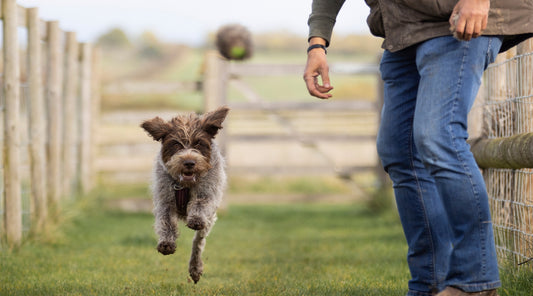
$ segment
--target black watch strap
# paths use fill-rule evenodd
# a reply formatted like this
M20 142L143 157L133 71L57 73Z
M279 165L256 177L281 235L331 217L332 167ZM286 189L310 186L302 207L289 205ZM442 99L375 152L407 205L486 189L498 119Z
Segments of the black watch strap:
M307 50L307 54L308 53L312 50L316 48L322 48L325 52L326 55L327 53L327 51L326 46L325 46L321 44L315 44L310 46L309 46Z

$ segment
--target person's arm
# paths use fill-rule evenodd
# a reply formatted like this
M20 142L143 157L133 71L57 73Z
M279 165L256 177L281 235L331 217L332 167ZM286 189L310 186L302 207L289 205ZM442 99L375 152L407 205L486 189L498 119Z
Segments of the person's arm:
M337 15L345 0L313 0L312 7L312 12L308 19L309 31L309 47L319 44L325 47L329 46L330 39ZM329 68L326 57L326 53L325 48L317 47L312 49L308 50L308 56L303 78L306 84L308 90L311 95L323 99L327 99L332 96L329 92L334 88L330 85L329 74ZM318 78L320 76L322 80L322 84L319 83Z
M455 6L449 21L450 23L452 32L457 39L468 41L472 39L481 36L483 30L487 27L488 17L490 6L490 0L460 0Z

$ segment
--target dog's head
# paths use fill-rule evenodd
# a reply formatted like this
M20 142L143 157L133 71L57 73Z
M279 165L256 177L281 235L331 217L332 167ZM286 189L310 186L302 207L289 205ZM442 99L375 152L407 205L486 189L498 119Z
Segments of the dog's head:
M182 115L172 118L169 122L158 117L142 122L141 127L155 140L161 142L161 154L162 160L169 174L184 187L190 187L196 184L198 178L206 174L211 167L211 157L212 141L222 127L222 124L230 108L225 107L221 107L213 111L200 116L195 114Z

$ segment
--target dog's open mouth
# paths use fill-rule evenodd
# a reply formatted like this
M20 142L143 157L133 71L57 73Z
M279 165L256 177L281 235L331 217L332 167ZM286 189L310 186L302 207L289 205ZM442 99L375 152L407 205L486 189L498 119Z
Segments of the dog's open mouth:
M194 172L184 172L180 174L180 182L196 182L196 174L195 176Z

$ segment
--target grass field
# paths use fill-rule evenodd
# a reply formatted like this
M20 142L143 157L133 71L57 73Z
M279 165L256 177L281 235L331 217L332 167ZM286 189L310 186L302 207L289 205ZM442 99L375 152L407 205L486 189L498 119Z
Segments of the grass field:
M408 275L404 260L405 246L396 215L388 214L376 217L357 205L340 205L308 204L255 206L233 205L223 212L209 238L204 256L205 270L203 278L196 286L188 280L187 267L192 231L182 228L182 236L178 242L178 252L171 256L161 256L155 249L156 238L152 229L152 214L128 214L98 207L105 196L86 198L65 214L71 217L49 241L36 240L27 242L19 251L1 253L0 295L400 295L404 294Z
M232 205L222 214L209 238L204 256L205 270L203 278L196 286L188 280L187 267L192 231L182 228L182 236L178 242L178 252L171 256L162 256L155 251L156 239L152 229L153 217L149 214L128 214L99 208L96 198L70 211L74 219L60 228L62 234L47 242L36 241L28 242L18 251L1 253L0 295L403 295L408 275L404 260L405 246L396 216L391 214L375 217L358 205L316 205L254 206Z
M162 256L155 251L156 238L152 229L152 214L130 214L102 208L102 195L81 200L62 215L68 219L46 239L38 238L27 241L19 250L0 252L0 295L353 295L405 295L409 275L405 260L406 247L398 219L394 211L376 215L357 204L232 205L222 213L208 240L204 257L205 269L203 278L195 285L188 279L187 266L193 232L183 227L176 255ZM501 295L529 295L533 285L527 276L503 273L505 289L500 290Z

